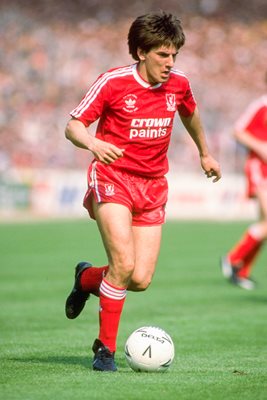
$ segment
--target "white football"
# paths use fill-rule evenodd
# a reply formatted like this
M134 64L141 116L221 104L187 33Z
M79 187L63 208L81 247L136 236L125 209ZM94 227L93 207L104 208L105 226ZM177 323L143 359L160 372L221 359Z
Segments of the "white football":
M169 368L173 361L175 353L174 344L169 334L159 327L145 326L137 329L129 336L125 344L125 357L130 367L137 372L152 372L165 371Z

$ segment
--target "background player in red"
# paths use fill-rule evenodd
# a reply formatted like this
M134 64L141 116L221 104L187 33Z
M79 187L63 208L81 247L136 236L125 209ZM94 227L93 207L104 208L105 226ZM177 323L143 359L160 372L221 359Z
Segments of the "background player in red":
M66 128L66 137L75 145L93 153L94 159L88 169L88 190L84 199L84 204L92 218L96 220L107 255L108 265L101 267L96 267L86 262L81 262L76 266L74 286L66 301L66 316L71 319L76 318L82 310L90 294L99 296L100 309L99 314L99 334L93 345L93 369L101 371L116 371L117 367L114 359L119 323L127 291L142 291L148 287L153 277L160 248L162 225L165 219L165 207L167 200L167 182L165 176L168 170L167 152L176 111L198 148L201 165L206 175L216 181L220 178L220 169L216 160L210 155L194 98L187 78L183 73L174 69L174 63L180 47L184 44L185 39L181 23L175 16L162 13L152 13L139 17L132 23L128 35L129 52L136 61L133 65L112 69L100 75L80 103L71 113L72 117ZM99 120L95 136L91 135L86 128L95 120Z
M259 221L250 225L240 240L226 256L221 259L221 267L223 275L233 283L245 289L250 290L255 289L255 281L250 277L252 267L265 239L267 238L267 94L252 102L238 121L236 127L234 134L236 139L248 149L248 155L245 167L245 171L247 182L247 195L257 200L259 204ZM265 77L267 84L267 73Z

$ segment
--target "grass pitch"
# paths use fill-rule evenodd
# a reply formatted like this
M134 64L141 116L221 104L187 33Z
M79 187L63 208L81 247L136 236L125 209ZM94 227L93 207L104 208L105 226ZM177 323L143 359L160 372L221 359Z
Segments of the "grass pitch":
M217 259L239 238L247 223L169 222L164 226L162 247L157 269L152 285L145 293L128 293L121 321L116 357L119 373L100 373L91 371L91 346L98 332L98 299L92 296L82 315L74 321L66 320L64 313L64 303L73 283L74 265L81 260L91 260L98 266L107 262L96 226L92 221L80 221L7 224L0 225L1 266L0 271L0 370L0 396L6 400L84 399L97 400L144 400L164 399L201 400L267 400L267 296L266 249L259 257L254 273L259 285L257 290L249 292L232 286L221 277ZM166 373L134 373L127 365L123 352L124 343L131 332L142 325L154 325L162 327L171 335L175 344L176 354L174 363Z

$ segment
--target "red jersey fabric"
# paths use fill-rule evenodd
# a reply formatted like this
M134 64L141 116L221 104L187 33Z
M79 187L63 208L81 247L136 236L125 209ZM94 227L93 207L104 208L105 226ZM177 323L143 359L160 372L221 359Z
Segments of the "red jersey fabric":
M244 113L236 123L236 130L245 130L249 132L253 136L258 139L263 141L267 141L267 95L261 97L250 104L250 106L246 109ZM259 158L252 150L249 154L249 158Z
M99 119L95 137L113 144L124 150L124 156L113 163L113 167L146 177L159 177L165 175L168 171L168 164L167 155L174 118L176 112L185 117L190 116L194 111L196 104L187 77L180 71L173 69L167 82L152 86L141 78L137 70L137 64L112 69L100 75L77 107L71 112L71 116L81 121L86 127L98 119Z
M249 107L245 111L236 124L236 129L248 131L251 135L260 140L266 143L267 139L267 96L263 96L251 103ZM247 160L245 166L245 172L247 180L247 197L255 197L259 188L264 186L265 188L267 185L267 163L260 159L258 155L254 151L249 151Z

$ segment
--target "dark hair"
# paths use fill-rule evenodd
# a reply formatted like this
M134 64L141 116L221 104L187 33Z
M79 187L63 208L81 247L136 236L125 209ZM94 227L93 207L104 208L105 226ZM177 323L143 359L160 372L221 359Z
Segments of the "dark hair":
M128 37L128 42L129 52L135 60L139 61L139 58L137 54L137 49L139 48L148 53L153 48L157 48L163 45L167 46L174 45L177 50L184 45L185 37L180 20L175 16L171 14L167 14L162 11L158 13L151 13L138 17L132 24L129 30Z

